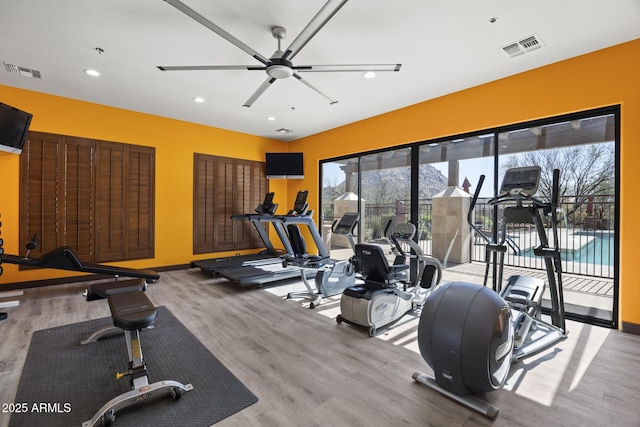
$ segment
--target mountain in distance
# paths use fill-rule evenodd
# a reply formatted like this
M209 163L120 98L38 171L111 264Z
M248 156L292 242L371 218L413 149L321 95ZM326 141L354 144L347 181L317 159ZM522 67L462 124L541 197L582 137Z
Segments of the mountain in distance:
M410 200L410 171L408 167L403 168L383 169L361 172L362 198L369 204L391 204L398 200ZM428 164L422 164L419 170L419 199L429 199L447 188L447 178L439 170ZM330 203L345 192L345 180L335 185L324 185L323 190L323 203Z

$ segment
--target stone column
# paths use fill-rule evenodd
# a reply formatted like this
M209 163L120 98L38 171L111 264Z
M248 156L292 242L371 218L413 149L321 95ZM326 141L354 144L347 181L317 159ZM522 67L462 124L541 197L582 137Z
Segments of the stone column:
M364 217L365 200L358 200L358 196L352 192L346 192L334 200L334 218L341 218L346 212L358 212L358 204L360 204L361 213L360 224L364 224ZM331 246L326 246L329 248L351 248L351 247L347 238L341 235L331 234Z
M467 214L472 196L458 187L451 186L432 198L432 254L442 262L456 264L470 262L469 245L471 235L470 228L467 222Z

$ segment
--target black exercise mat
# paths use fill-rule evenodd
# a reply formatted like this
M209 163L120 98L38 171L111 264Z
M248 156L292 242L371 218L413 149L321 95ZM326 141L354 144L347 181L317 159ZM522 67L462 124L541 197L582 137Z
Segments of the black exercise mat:
M111 323L110 317L34 332L19 385L9 427L65 426L81 426L83 422L91 419L102 406L117 395L130 390L128 377L116 381L114 373L126 371L128 360L124 333L103 338L96 343L82 346L78 343L92 332ZM143 330L140 339L150 383L162 380L171 380L193 385L194 389L183 394L181 399L174 401L167 395L117 412L114 427L140 426L209 426L245 408L258 400L219 360L164 307L158 307L158 316L153 329Z

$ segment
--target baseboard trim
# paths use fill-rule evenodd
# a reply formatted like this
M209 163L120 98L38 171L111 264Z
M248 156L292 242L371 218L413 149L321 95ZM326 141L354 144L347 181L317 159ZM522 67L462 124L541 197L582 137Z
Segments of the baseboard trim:
M628 322L622 322L622 332L638 335L640 335L640 325Z
M0 291L5 291L22 290L26 289L65 284L76 283L106 279L110 279L114 276L98 274L89 274L81 276L77 276L31 281L17 282L4 284L0 284ZM162 272L186 269L190 268L190 264L178 264L180 265L175 265L152 268L148 269L161 273Z

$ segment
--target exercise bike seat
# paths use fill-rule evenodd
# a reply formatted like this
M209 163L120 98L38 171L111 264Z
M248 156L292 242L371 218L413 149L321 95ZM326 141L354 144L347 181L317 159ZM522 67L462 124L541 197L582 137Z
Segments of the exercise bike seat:
M357 264L357 269L362 275L366 283L371 282L389 285L406 279L409 265L405 264L395 264L389 265L387 260L381 247L377 245L369 244L356 244L355 249Z
M109 295L108 300L114 326L124 330L137 330L142 329L153 324L157 316L157 311L152 303L143 291L139 291L122 292Z

